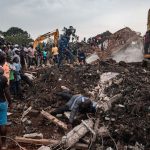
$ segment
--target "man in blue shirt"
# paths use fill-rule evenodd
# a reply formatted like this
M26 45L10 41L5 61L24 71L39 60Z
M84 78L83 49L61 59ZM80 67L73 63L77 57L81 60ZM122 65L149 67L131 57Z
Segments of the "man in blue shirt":
M62 114L65 112L70 111L71 111L70 117L69 118L69 122L72 124L74 121L74 119L78 112L85 113L94 113L96 112L96 108L97 104L98 103L94 102L87 97L85 97L82 95L73 95L66 93L62 93L64 92L60 93L59 92L59 96L61 96L67 100L69 100L65 105L57 109L50 113L53 115Z

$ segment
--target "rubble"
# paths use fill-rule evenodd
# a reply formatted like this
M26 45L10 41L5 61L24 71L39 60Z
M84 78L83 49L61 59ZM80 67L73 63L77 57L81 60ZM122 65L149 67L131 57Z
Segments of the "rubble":
M62 91L61 86L64 86L72 92L76 94L80 93L93 98L93 96L89 95L89 91L92 91L94 94L94 100L99 102L99 104L104 104L105 100L107 105L110 100L115 101L111 106L104 109L105 111L98 112L95 117L99 120L97 128L92 128L96 134L96 137L92 145L93 150L97 148L97 143L101 144L98 146L106 149L109 147L115 149L114 143L110 137L110 134L116 143L120 142L122 147L135 146L136 142L143 145L144 149L149 148L150 144L149 128L150 120L150 112L149 110L150 104L149 100L150 96L149 88L150 90L150 68L143 69L141 63L135 63L122 65L119 63L115 63L110 60L105 62L100 61L96 64L83 66L74 66L73 68L69 66L64 66L64 70L58 70L54 67L46 69L37 70L37 77L34 81L34 89L26 90L31 87L24 87L25 92L27 97L26 102L18 102L19 107L15 107L13 114L9 117L13 124L11 133L15 136L19 127L20 131L17 135L22 137L24 134L24 130L29 130L28 133L33 133L35 132L42 133L44 139L57 140L57 142L60 142L62 138L66 133L47 120L42 118L39 112L43 110L49 112L53 109L65 103L60 98L55 95L55 92ZM32 106L32 110L36 110L36 115L31 115L30 111L25 117L33 122L29 127L25 124L22 126L20 123L21 116L20 115L20 107L22 110L26 110ZM109 71L110 72L115 72L117 76L114 76L108 80L102 80L105 82L100 82L102 75L110 75ZM67 120L60 116L61 121L67 124ZM24 139L20 138L16 141L20 142L24 142ZM85 129L90 133L88 128L84 126ZM30 141L26 141L27 143L31 143L33 139ZM34 143L38 143L37 139L35 139ZM37 149L33 145L31 149ZM89 134L85 135L90 139ZM80 138L74 142L72 143L76 143ZM58 81L60 77L62 80ZM93 126L96 126L94 125L96 121L95 120ZM51 143L48 141L49 145ZM103 137L103 140L100 138Z
M16 137L15 140L20 143L24 143L25 147L30 150L51 150L71 148L74 149L89 149L93 150L110 149L117 150L126 149L150 149L150 131L149 133L150 115L150 68L143 68L141 63L127 63L123 61L118 62L112 59L107 59L111 57L115 59L114 55L131 46L133 41L140 41L141 37L135 32L128 28L125 28L104 38L106 49L102 52L99 47L95 47L83 42L74 44L70 43L73 47L82 47L85 49L88 56L86 65L80 66L78 64L70 65L65 65L60 69L55 66L50 66L38 68L26 73L27 76L32 79L34 85L32 88L23 84L23 89L25 97L25 101L19 101L15 102L13 111L9 118L12 123L11 131L9 136ZM62 115L58 119L50 114L52 110L66 103L61 98L57 96L57 92L63 91L64 90L73 94L81 94L89 97L94 101L98 103L97 111L95 115L87 114L88 115L80 118L81 119L76 118L77 123L72 130L67 128L69 112ZM9 147L14 150L18 148L13 144ZM84 117L86 121L82 121ZM32 135L36 132L36 136ZM41 139L37 139L38 135ZM49 145L45 146L40 147L42 145Z

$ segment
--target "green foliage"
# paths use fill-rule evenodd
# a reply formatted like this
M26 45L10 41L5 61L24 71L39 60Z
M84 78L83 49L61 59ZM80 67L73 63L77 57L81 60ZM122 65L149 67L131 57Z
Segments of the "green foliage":
M3 33L0 29L0 34L3 35Z
M8 41L14 44L25 45L29 44L30 42L34 42L33 41L30 37L30 36L27 31L23 31L23 30L17 27L13 27L9 28L6 32L3 33L6 40L7 41Z

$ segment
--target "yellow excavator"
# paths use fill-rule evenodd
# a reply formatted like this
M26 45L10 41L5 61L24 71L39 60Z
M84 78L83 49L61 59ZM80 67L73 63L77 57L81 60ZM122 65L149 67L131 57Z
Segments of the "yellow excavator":
M150 10L149 8L148 15L147 27L147 31L144 38L144 58L146 59L150 59Z
M59 31L57 28L55 31L49 32L40 36L36 39L35 40L33 44L33 48L35 49L38 45L39 43L48 38L52 36L54 36L54 43L57 47L58 46L59 32Z

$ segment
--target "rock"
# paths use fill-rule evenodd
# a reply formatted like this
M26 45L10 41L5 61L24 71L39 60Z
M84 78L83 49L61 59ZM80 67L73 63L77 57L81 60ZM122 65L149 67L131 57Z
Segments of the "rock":
M109 147L105 150L114 150L110 147Z
M115 79L114 84L119 85L122 83L123 79L123 78L118 79L120 80L116 80Z
M32 123L32 121L27 119L24 123L26 124L24 125L31 125Z
M37 150L51 150L50 147L46 146L42 146Z
M127 67L127 65L124 61L120 61L119 64L120 66Z
M124 70L125 73L129 73L129 71L127 68L125 69Z
M100 127L98 130L98 135L104 137L108 136L109 134L108 133L108 129L105 127Z

